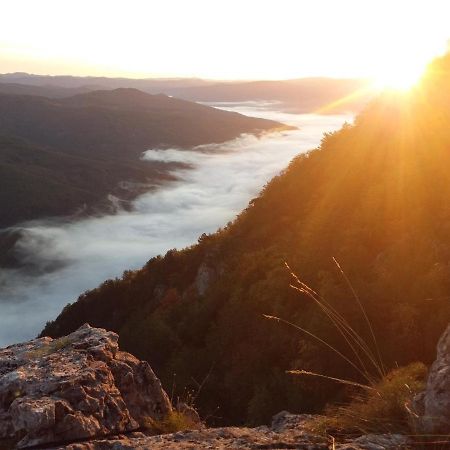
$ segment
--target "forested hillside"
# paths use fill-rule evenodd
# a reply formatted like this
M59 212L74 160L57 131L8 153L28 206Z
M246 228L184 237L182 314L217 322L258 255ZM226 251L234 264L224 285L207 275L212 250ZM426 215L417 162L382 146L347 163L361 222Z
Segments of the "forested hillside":
M69 214L86 206L96 206L110 194L115 194L123 198L129 198L141 192L142 188L172 178L169 170L173 169L173 164L143 161L140 155L149 148L172 146L186 148L202 144L217 143L238 137L243 133L255 133L271 130L282 125L273 121L249 117L161 95L150 95L135 89L118 89L107 91L96 91L59 99L28 95L0 95L0 208L3 212L0 218L0 227L5 227L24 220L37 219L44 216ZM120 187L120 182L127 182L125 190Z
M281 124L276 122L244 116L239 114L220 110L163 95L150 95L135 89L119 89L111 91L96 91L60 99L49 99L44 97L21 95L8 95L0 96L0 134L21 137L39 145L49 146L61 152L75 154L79 156L138 158L142 152L153 146L170 145L184 148L207 143L222 142L236 137L243 133L248 133L271 129Z
M106 194L114 194L126 199L130 194L126 186L117 182L123 180L134 180L144 182L151 179L154 183L162 182L175 178L166 170L173 165L157 164L146 165L140 160L105 160L68 154L45 148L17 138L8 138L0 135L0 205L2 209L0 220L0 227L13 224L20 220L33 219L45 216L56 216L69 213L90 205L100 206L106 199ZM140 186L136 183L136 190Z
M198 393L195 400L203 416L212 422L241 423L262 423L278 410L319 411L327 401L341 399L342 390L337 384L312 378L294 378L285 371L296 368L359 381L359 377L349 365L312 338L282 323L265 319L262 314L270 314L290 321L331 342L343 352L347 351L339 334L311 300L290 288L291 277L283 263L287 262L300 279L316 290L347 318L364 337L369 331L354 296L332 259L339 261L372 322L386 366L391 368L417 360L429 363L434 359L436 342L450 318L450 56L433 62L421 85L409 95L385 95L375 101L349 125L325 137L318 149L297 157L284 172L270 181L261 193L236 220L214 234L201 236L198 245L151 259L141 270L125 272L121 279L109 280L96 289L84 294L43 330L43 335L63 336L85 322L119 332L122 347L151 363L166 386L173 386L181 396L186 387Z

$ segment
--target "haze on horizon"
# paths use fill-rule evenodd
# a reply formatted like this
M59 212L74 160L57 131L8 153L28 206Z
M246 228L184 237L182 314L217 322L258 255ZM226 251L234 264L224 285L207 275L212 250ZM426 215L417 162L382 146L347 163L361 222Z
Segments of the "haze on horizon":
M145 77L196 77L212 79L283 79L313 76L373 78L377 80L389 79L389 75L417 77L432 57L445 51L450 34L448 30L449 3L445 0L389 0L317 0L313 1L291 0L216 0L195 0L188 2L181 0L103 0L89 1L24 0L2 3L2 26L0 30L0 72L26 72L40 74Z

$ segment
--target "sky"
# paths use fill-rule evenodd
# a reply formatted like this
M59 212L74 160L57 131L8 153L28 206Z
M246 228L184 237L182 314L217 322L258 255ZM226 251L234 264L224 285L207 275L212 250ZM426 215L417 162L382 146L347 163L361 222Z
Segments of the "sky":
M20 71L43 74L59 74L143 77L196 77L218 79L281 79L314 76L384 78L395 72L401 77L418 73L432 57L443 52L450 37L448 22L450 7L448 0L209 0L0 0L1 19L0 34L0 73Z

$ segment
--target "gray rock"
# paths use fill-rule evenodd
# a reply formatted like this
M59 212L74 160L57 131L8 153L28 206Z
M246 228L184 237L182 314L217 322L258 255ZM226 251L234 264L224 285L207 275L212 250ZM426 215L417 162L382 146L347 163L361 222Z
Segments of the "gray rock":
M411 442L408 437L400 434L367 434L359 437L340 445L335 446L337 450L404 450L411 447Z
M326 439L320 438L313 439L302 434L300 430L288 430L282 433L278 433L266 427L253 428L237 427L228 427L224 428L213 428L194 431L189 431L157 436L152 436L136 438L124 437L118 439L102 440L74 444L52 450L129 450L134 449L147 450L170 449L213 449L217 450L230 449L274 449L327 450L329 445Z
M273 415L271 426L272 430L279 432L291 429L301 429L304 424L312 419L315 416L308 414L293 414L286 411L282 411L274 416Z
M419 432L430 434L450 434L450 324L439 341L437 348L437 358L431 367L427 382L425 391L416 396L413 403L413 411L415 415L413 422Z
M0 439L11 439L16 441L19 448L83 439L91 439L135 430L150 419L160 420L172 411L171 404L159 381L148 364L118 349L118 336L114 333L84 325L74 333L60 339L42 338L0 349Z
M145 436L136 434L109 439L98 440L82 443L71 444L64 447L59 447L52 450L129 450L133 449L148 450L171 449L183 450L188 449L214 449L218 450L233 449L251 450L256 449L287 449L310 450L326 450L334 448L338 450L403 450L411 448L408 437L396 434L373 434L361 436L343 443L338 443L324 437L313 435L306 430L305 423L315 416L307 415L297 415L283 411L272 418L272 427L262 426L256 428L236 427L208 428L156 436Z
M206 292L210 285L216 280L217 276L215 269L209 266L204 262L199 266L194 284L199 295L203 296Z

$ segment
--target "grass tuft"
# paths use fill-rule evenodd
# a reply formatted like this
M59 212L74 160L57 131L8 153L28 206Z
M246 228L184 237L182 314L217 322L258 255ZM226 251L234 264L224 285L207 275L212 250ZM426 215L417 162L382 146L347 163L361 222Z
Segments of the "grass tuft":
M35 359L47 356L67 347L73 342L69 337L65 336L58 339L54 339L54 340L47 344L42 345L40 348L30 351L26 353L26 357L30 359Z
M370 333L370 342L366 342L354 329L341 313L315 291L300 280L286 263L293 280L291 287L299 292L315 303L324 315L343 337L351 355L347 356L347 352L336 347L309 331L287 320L278 317L263 315L266 319L275 320L291 327L314 339L331 350L357 371L363 379L363 383L352 380L338 378L324 374L303 370L291 370L286 372L298 376L311 376L344 384L351 390L348 403L344 405L333 405L326 408L322 416L317 416L306 425L309 431L327 436L348 436L372 433L415 433L411 428L411 410L409 406L414 396L424 389L427 369L423 363L415 363L387 372L379 348L373 327L360 299L340 264L333 258L335 264L348 287L362 314L362 318L366 324Z
M410 415L408 404L414 396L424 388L427 369L422 363L414 363L407 366L396 369L390 372L379 381L372 390L359 391L352 396L348 404L341 406L331 406L326 409L323 416L315 418L308 424L308 428L317 433L338 435L353 434L384 433L394 432L399 433L410 433L409 425Z

